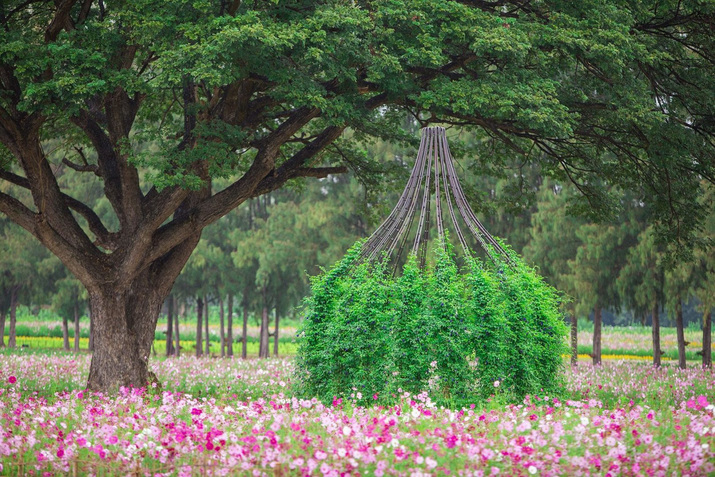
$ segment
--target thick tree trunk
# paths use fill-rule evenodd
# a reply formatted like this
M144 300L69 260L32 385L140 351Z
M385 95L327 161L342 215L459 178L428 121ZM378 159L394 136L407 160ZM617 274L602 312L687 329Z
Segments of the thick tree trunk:
M181 353L180 338L180 324L179 319L182 314L178 312L174 320L175 332L175 344L174 348L175 352L175 356L179 357ZM172 295L172 300L176 301L175 299ZM184 309L182 305L182 310Z
M275 309L275 323L273 336L274 338L273 356L278 356L279 334L279 316L277 306Z
M570 328L571 332L570 336L571 342L571 366L578 366L578 325L577 318L575 313L571 313L570 320L571 327Z
M10 305L10 321L9 326L8 347L12 348L16 348L16 314L18 303L18 295L20 288L19 286L13 286L11 290Z
M204 305L203 298L197 297L197 317L196 340L196 357L202 356L202 350L203 340L202 335L203 329L202 325L203 313L203 309Z
M80 349L80 325L79 306L77 302L75 302L74 309L74 353L78 353Z
M711 334L712 320L712 311L709 311L703 315L703 326L702 330L703 334L702 343L702 364L703 368L712 368L712 338Z
M677 341L679 361L679 369L686 369L685 343L684 332L684 328L682 308L682 299L679 295L676 305L676 325Z
M162 291L166 286L151 279L149 273L140 275L125 291L109 284L104 288L89 289L93 330L94 350L91 363L87 388L113 394L122 386L144 387L148 383L148 361L152 346L159 313L167 292Z
M204 325L205 323L205 353L208 358L211 354L210 347L209 320L209 301L207 296L205 296L204 299L205 304L205 308L204 312L205 318Z
M167 302L167 318L166 341L166 356L170 356L174 354L173 337L173 330L174 308L174 302L173 295L169 295Z
M659 318L659 312L657 298L653 305L651 319L652 317L652 336L653 358L653 367L660 367L661 365L660 331Z
M4 348L5 346L4 336L6 320L6 312L3 308L3 310L0 310L0 348Z
M68 320L67 316L63 312L62 321L63 344L63 348L65 351L69 351L70 347L69 341L68 324Z
M221 357L225 357L225 338L224 315L224 300L222 296L219 299L219 303L220 333L220 353Z
M248 306L244 296L243 313L242 338L242 358L247 360L247 335L248 313Z
M229 293L228 298L228 309L227 332L227 354L229 357L233 356L233 295Z
M592 348L592 355L593 365L601 365L601 353L602 331L602 308L597 304L594 308L594 326Z

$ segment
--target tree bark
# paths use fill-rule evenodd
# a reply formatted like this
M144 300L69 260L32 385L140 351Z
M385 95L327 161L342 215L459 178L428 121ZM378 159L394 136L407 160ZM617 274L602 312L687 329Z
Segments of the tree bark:
M202 350L203 340L202 335L203 329L202 325L203 313L203 307L204 305L203 298L197 297L197 317L196 340L196 357L202 356Z
M679 296L676 305L676 326L677 340L679 363L679 369L686 369L685 341L684 334L684 328L682 308L682 297Z
M123 290L115 285L89 289L90 303L93 325L94 347L87 387L91 390L114 394L122 386L145 387L148 381L148 361L154 339L154 335L160 310L167 293L165 283L157 283L149 273L143 273Z
M247 360L247 335L248 313L248 304L245 296L244 295L243 311L243 315L242 338L242 358Z
M233 295L229 293L228 298L228 309L227 332L227 355L232 358L233 354Z
M219 296L219 307L220 329L220 353L221 357L225 357L225 348L226 350L225 342L225 338L224 315L224 301L223 296Z
M74 311L74 353L78 353L80 349L80 326L79 305L75 300Z
M204 297L205 306L204 310L205 320L204 322L205 326L205 353L208 358L211 354L210 348L210 344L209 321L209 303L208 296Z
M91 352L95 351L94 350L94 321L92 316L91 305L90 303L89 311L90 331L89 331L88 350Z
M68 320L67 316L63 312L62 317L62 322L63 344L63 348L65 351L69 351L70 347L69 343L68 324Z
M601 354L602 334L602 311L601 307L597 304L594 308L594 326L592 348L592 355L593 365L600 365L602 360Z
M167 302L167 318L166 341L166 356L170 356L174 354L173 337L173 330L174 308L174 302L173 295L169 295Z
M14 286L11 288L10 307L10 321L9 328L8 347L12 348L16 348L16 314L18 302L18 294L21 286Z
M653 366L657 368L661 366L661 359L660 336L659 314L658 303L657 298L654 302L652 310L652 335L653 357Z
M274 336L274 340L273 355L277 357L278 356L279 334L279 318L278 309L277 307L273 310L275 310L275 317Z
M712 368L712 338L711 334L712 320L712 311L709 311L703 315L703 326L702 331L703 335L702 342L702 364L703 368Z
M578 366L578 329L576 313L572 312L570 317L571 331L570 337L571 339L571 366Z
M182 313L177 313L174 321L175 331L175 344L174 348L175 352L175 356L179 357L181 353L180 338L180 326L179 319ZM175 299L172 295L172 300L175 301Z

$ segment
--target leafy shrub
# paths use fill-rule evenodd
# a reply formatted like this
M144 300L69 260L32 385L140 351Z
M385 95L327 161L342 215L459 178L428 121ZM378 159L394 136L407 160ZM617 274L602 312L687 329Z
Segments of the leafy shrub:
M465 272L460 274L450 247L441 242L434 250L434 265L420 271L415 256L409 257L400 276L394 277L388 272L386 260L359 263L361 245L359 241L333 268L312 279L312 295L305 300L305 322L300 334L297 362L297 386L305 395L318 397L326 403L336 397L354 397L358 402L390 401L399 390L417 393L428 389L433 399L451 405L499 394L510 400L521 400L526 394L541 393L558 394L563 388L562 353L566 353L566 326L558 310L559 295L513 253L511 262L486 263L469 256Z

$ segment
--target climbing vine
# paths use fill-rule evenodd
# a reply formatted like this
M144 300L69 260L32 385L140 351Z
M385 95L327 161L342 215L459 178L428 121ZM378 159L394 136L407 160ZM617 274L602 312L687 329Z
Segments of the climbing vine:
M360 261L362 242L357 242L336 266L312 279L312 295L306 299L297 362L297 379L302 393L328 402L337 397L350 397L361 403L393 401L398 392L429 392L433 399L449 405L484 399L496 394L507 400L519 401L527 394L545 393L557 396L563 387L562 354L567 353L565 339L567 329L559 310L559 294L513 253L508 250L510 261L486 261L466 256L466 265L461 273L450 247L441 242L435 246L432 263L421 270L415 255L410 256L400 275L393 277L386 260Z

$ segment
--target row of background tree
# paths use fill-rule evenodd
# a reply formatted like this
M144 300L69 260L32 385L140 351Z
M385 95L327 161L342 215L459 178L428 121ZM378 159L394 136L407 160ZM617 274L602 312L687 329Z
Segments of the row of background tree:
M593 360L600 363L601 323L612 325L640 324L653 327L653 349L660 349L658 329L661 324L679 328L679 355L684 366L683 327L698 324L704 329L703 361L710 363L710 319L715 291L715 255L711 246L715 233L715 213L710 214L694 243L665 243L658 240L657 225L647 222L649 200L637 191L610 191L616 199L610 206L611 216L589 217L588 209L577 210L576 199L582 192L566 178L544 178L538 168L517 163L496 167L483 154L485 141L465 132L449 131L454 152L464 165L460 176L474 208L480 212L489 231L505 240L539 269L546 279L570 298L564 308L572 323L572 340L575 344L577 317L591 317L594 322ZM296 310L309 288L309 276L338 260L353 242L369 234L394 203L416 153L415 141L402 143L366 142L364 150L343 151L364 169L388 169L383 181L366 183L361 179L380 175L354 173L317 180L300 180L286 188L249 201L205 230L201 241L175 284L165 309L167 317L167 354L177 349L178 316L196 318L196 354L209 353L208 303L213 303L220 311L220 354L233 355L233 341L243 341L241 353L246 356L247 325L259 326L259 355L271 354L269 339L273 338L273 353L277 353L282 319L296 326ZM80 336L79 319L88 314L85 291L57 259L19 227L0 216L0 345L4 347L5 321L9 316L9 345L14 347L17 305L32 305L33 310L50 307L62 318L66 349L69 345L69 322L75 321L74 336ZM114 219L100 191L91 189L81 175L69 169L60 172L76 195L90 201L108 224ZM704 181L699 196L711 212L715 193ZM417 124L408 121L405 128L417 138ZM240 331L234 334L233 316L240 317ZM476 162L472 155L478 147L482 156ZM660 353L654 353L654 364L660 364ZM57 168L64 167L58 155Z

